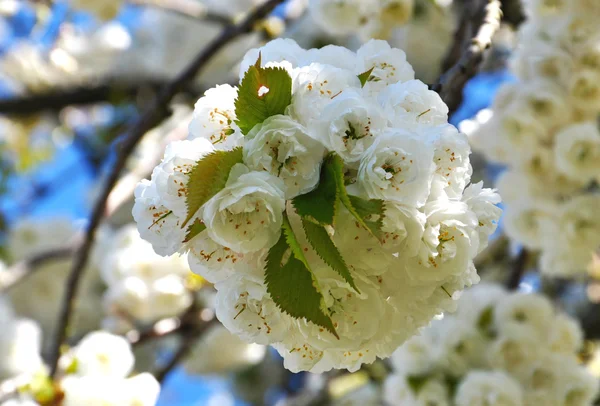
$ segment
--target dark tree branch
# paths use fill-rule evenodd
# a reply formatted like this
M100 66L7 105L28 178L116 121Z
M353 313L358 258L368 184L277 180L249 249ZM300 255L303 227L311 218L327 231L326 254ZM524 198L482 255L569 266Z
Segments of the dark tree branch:
M514 260L511 272L508 279L506 283L506 287L510 290L516 290L519 286L521 280L526 270L529 254L525 248L521 248L519 253Z
M520 0L501 0L502 4L503 16L503 21L504 21L510 24L515 28L525 21L526 17L524 14L522 3Z
M474 16L468 20L476 27L473 31L477 34L471 39L469 46L462 52L462 55L458 61L440 77L436 84L432 86L432 90L437 91L448 106L451 112L456 111L462 100L462 93L467 81L473 77L477 72L480 65L483 60L484 53L491 45L493 36L499 27L502 13L501 9L500 0L473 0L473 3L480 5L475 8L465 5L463 10L466 12L475 11ZM463 41L458 33L454 39ZM461 22L465 24L466 20Z
M49 263L70 258L75 252L75 245L74 245L41 253L16 263L10 267L5 272L0 275L0 293L5 293L31 275L40 267Z
M209 43L188 66L184 71L161 91L147 111L135 122L130 131L118 145L116 161L105 181L93 210L83 244L77 252L67 281L66 288L58 320L57 333L52 343L50 351L50 361L51 377L56 375L61 346L65 343L67 336L67 331L75 303L78 286L94 241L96 231L104 215L107 200L122 171L128 158L144 134L170 115L169 104L175 95L194 79L204 66L226 45L239 36L252 31L255 24L269 14L282 0L269 0L249 14L243 21L238 24L226 26L218 37Z
M125 85L108 79L105 83L95 85L83 86L67 89L58 89L43 93L35 94L28 94L20 97L0 99L0 114L25 115L36 113L42 111L59 111L64 108L73 105L83 105L97 103L122 98L130 98L138 94L141 89L145 88L158 89L161 85L160 83L148 81L148 82Z

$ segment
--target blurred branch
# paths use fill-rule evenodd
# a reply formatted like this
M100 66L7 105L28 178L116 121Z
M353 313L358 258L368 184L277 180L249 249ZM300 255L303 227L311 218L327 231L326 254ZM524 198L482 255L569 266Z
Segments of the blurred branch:
M0 114L26 115L36 113L42 111L59 111L64 108L73 105L83 105L134 97L138 94L140 90L148 88L155 89L159 89L162 83L152 81L130 84L126 84L109 81L102 84L76 87L71 89L58 89L44 93L23 95L22 97L0 99Z
M210 12L206 6L196 0L129 0L130 3L143 6L152 7L170 12L193 19L217 23L223 25L231 24L231 19L226 16Z
M514 27L517 27L526 20L526 16L524 14L523 8L521 0L501 0L502 4L503 16L502 20L510 24Z
M519 286L521 280L525 272L529 256L529 252L525 248L521 248L519 253L514 260L511 272L507 281L506 286L509 290L516 290Z
M472 0L473 5L463 5L463 13L473 13L467 18L461 18L461 26L465 24L473 24L473 31L459 26L458 30L464 33L475 32L474 36L470 41L468 47L462 51L461 55L457 62L438 79L437 83L432 86L432 90L438 92L452 113L458 108L462 100L462 93L465 85L477 72L480 65L483 60L484 53L491 45L493 36L499 27L502 14L500 0ZM462 35L458 32L455 36L455 41L463 42Z
M92 213L83 244L77 252L69 276L58 320L56 334L50 348L50 364L51 376L55 376L62 345L66 342L68 328L72 312L74 308L77 290L91 249L94 242L96 231L104 215L106 206L107 200L125 165L127 160L144 134L170 115L169 104L175 95L197 76L203 67L226 45L239 36L252 31L255 23L268 15L282 0L269 0L249 14L244 20L238 24L226 26L219 36L208 44L196 57L183 72L161 91L149 109L134 124L129 132L118 146L116 161L106 179Z
M0 293L5 293L31 275L40 267L46 264L66 259L70 257L74 254L76 245L72 244L71 246L64 247L54 250L46 251L16 263L0 274Z

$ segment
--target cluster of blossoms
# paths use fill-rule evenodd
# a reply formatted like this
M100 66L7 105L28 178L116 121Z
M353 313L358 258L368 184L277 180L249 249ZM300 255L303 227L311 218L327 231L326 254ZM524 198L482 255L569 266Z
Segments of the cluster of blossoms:
M387 378L384 387L384 396L389 405L472 406L591 406L598 392L598 382L578 361L577 353L582 344L582 331L575 320L564 314L556 314L549 299L536 294L508 293L499 286L482 284L467 291L460 300L456 314L434 322L419 335L405 343L391 358L395 372Z
M483 113L478 117L481 125L472 135L473 145L492 160L507 165L508 169L499 180L498 187L506 202L506 233L529 249L541 251L540 269L549 275L566 276L584 272L600 244L600 216L596 213L600 200L597 185L600 174L600 134L597 121L600 110L600 31L597 24L600 13L598 2L586 0L559 1L527 0L525 4L529 19L520 29L519 47L513 61L513 70L518 80L501 89L490 112Z
M79 343L61 358L58 379L51 381L44 370L39 370L37 374L27 381L17 381L19 396L6 402L1 406L36 406L49 404L63 406L101 405L112 406L155 406L160 392L160 385L150 373L143 373L131 376L135 362L130 343L122 337L99 331L87 334ZM39 349L35 354L39 358Z
M112 317L106 318L104 327L112 330L125 332L135 326L128 325L128 320L133 320L144 325L149 325L159 320L180 315L192 302L192 292L186 287L186 279L190 275L186 257L177 254L167 257L163 257L156 254L149 243L141 239L135 226L130 224L113 233L106 232L96 254L100 274L107 287L103 297L106 310Z
M334 35L345 35L356 34L361 38L379 38L388 39L395 28L406 23L412 18L416 0L309 0L309 10L315 21L327 32Z
M320 372L335 368L357 369L360 365L388 355L440 312L454 308L454 294L479 280L471 259L485 247L499 216L498 195L480 184L470 185L469 145L466 137L447 122L448 109L438 95L416 80L403 52L382 41L371 40L355 53L341 47L304 50L291 40L276 40L247 53L242 63L240 88L224 85L211 89L197 102L188 140L170 143L161 164L154 169L151 179L142 181L136 189L133 213L140 233L161 256L187 251L190 268L216 286L216 315L226 328L248 342L273 345L283 356L287 369ZM289 91L289 101L281 112L249 125L246 116L269 109L247 109L248 98L267 104L280 102ZM307 320L309 303L315 296L319 310L331 322L330 329ZM220 179L222 186L197 210L189 210L188 203L209 190ZM322 204L310 217L298 213L301 199L305 205ZM268 75L289 76L289 90ZM331 217L316 243L314 229L326 222L327 212ZM379 214L360 215L374 206L381 207ZM248 83L258 76L255 87L248 91ZM219 159L220 165L201 165Z

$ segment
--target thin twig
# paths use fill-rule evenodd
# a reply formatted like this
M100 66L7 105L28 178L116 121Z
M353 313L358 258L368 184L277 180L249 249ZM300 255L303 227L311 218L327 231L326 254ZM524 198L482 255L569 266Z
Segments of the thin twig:
M502 13L500 0L477 0L482 3L480 11L481 18L473 17L480 22L475 31L476 33L469 45L456 64L442 75L432 89L440 94L441 97L448 106L451 112L456 111L462 100L462 91L468 80L472 78L477 72L480 65L483 60L484 52L492 45L492 37L500 26L500 22ZM469 12L469 7L465 7L465 12Z
M104 215L107 200L122 171L128 158L145 133L158 124L170 114L169 104L173 98L187 83L191 82L205 65L226 45L234 39L243 34L251 32L256 22L267 16L282 0L269 0L250 14L239 24L227 26L218 37L209 43L177 78L162 90L146 113L133 125L131 130L119 145L115 163L106 179L92 213L83 244L76 254L74 262L67 281L66 288L58 320L56 334L50 350L50 362L51 376L55 376L61 351L61 347L66 340L67 330L75 303L77 289L95 238L96 231Z
M526 266L528 261L529 253L525 248L522 248L513 263L512 269L509 277L506 283L506 287L510 290L516 290L519 286L521 280L526 270Z
M18 262L13 265L0 275L0 293L4 293L6 292L33 274L40 267L46 264L66 259L72 256L75 252L75 245L73 245L43 252Z

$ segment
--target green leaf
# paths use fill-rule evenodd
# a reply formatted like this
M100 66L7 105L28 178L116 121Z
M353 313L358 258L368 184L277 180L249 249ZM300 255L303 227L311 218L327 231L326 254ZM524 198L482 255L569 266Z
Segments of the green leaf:
M335 174L332 167L329 163L329 156L323 163L321 170L319 185L309 193L295 197L292 202L296 211L301 217L310 219L310 220L322 225L333 225L335 215L337 210L338 194L336 185Z
M429 378L427 375L415 375L406 377L408 385L411 389L415 395L417 395L426 383Z
M332 166L333 174L334 172L338 198L346 208L365 229L376 238L380 239L381 231L381 225L383 217L383 201L369 200L369 201L348 195L344 180L343 160L336 154L330 154L331 160L327 162ZM379 216L378 222L369 221L368 218L373 215Z
M185 238L183 242L186 243L190 241L196 236L206 229L205 225L201 220L197 218L194 222L194 223L189 226L187 230Z
M375 67L372 67L372 68L365 72L361 73L358 77L360 81L362 87L366 86L365 85L368 81Z
M254 126L261 123L268 118L274 115L283 114L286 108L290 105L292 97L292 79L288 72L282 67L273 67L265 68L261 67L261 57L259 56L257 63L249 68L241 82L235 102L236 122L245 136ZM268 89L267 94L259 95L259 90L264 87Z
M361 293L355 284L355 283L350 271L345 262L343 257L335 245L330 236L324 227L302 218L302 224L307 238L313 248L319 257L329 266L346 280L356 292Z
M356 213L364 219L367 227L376 238L381 238L381 231L383 226L384 208L384 201L376 199L367 200L351 195L349 197L351 203L355 209ZM371 216L375 217L375 220L369 220Z
M284 222L284 231L279 240L269 251L266 262L265 273L265 282L267 286L267 290L276 305L284 312L295 318L303 318L326 329L339 339L339 337L327 312L318 282L309 268L303 254L298 258L296 254L302 251L290 227L286 233L286 227L289 227L289 221L286 220L287 226ZM291 249L291 255L286 255Z
M215 151L205 156L195 164L188 176L186 203L188 212L185 220L182 225L183 229L195 214L207 201L224 188L228 179L231 168L238 163L242 163L243 159L242 147L239 147L229 151Z

